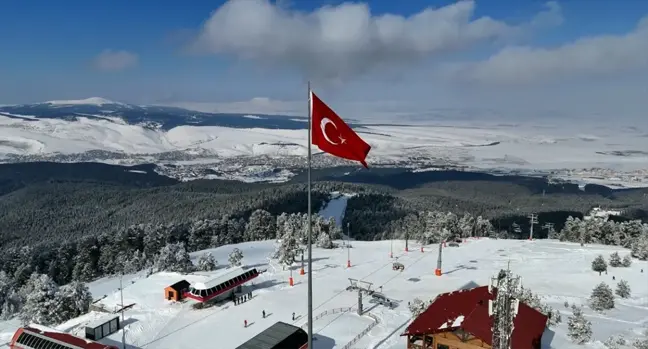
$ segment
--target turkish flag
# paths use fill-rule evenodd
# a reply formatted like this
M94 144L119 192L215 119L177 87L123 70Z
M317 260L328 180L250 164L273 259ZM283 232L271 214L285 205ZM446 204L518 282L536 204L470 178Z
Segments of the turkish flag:
M316 145L323 151L337 157L360 162L365 168L369 168L365 160L371 148L366 142L362 139L331 109L311 91L312 144Z

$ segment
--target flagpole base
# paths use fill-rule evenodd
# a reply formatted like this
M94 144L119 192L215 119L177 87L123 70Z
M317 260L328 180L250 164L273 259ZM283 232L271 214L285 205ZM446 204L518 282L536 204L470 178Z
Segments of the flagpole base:
M420 251L423 252L424 252L424 250L423 246L421 246Z
M291 276L289 279L289 284L291 287L294 286L294 280Z
M299 275L300 274L301 275L305 275L305 271L303 267L300 269Z
M406 246L405 251L405 252L409 252L408 248Z
M347 268L351 268L351 264L350 260L347 260Z
M393 258L393 254L391 251L389 256L391 257L389 258Z
M435 275L437 276L441 276L442 274L442 273L441 269L437 269L439 268L435 269Z

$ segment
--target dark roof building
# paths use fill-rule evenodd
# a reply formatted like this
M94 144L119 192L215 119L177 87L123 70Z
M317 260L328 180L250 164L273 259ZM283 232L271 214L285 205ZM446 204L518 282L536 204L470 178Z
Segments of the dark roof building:
M189 282L185 280L182 280L177 282L172 285L168 286L169 287L178 292L181 292L188 289L190 287L190 283Z
M99 343L89 340L77 337L70 334L43 328L36 328L36 325L29 325L32 327L22 327L17 330L9 344L9 348L24 349L48 349L52 348L59 349L118 349L117 347Z
M409 336L408 347L418 347L414 342L421 341L421 343L432 341L433 336L435 341L448 341L451 337L443 335L444 339L437 338L436 334L453 332L464 341L473 340L475 347L482 347L477 343L484 343L492 346L492 327L493 321L489 314L489 300L494 300L497 291L494 287L491 293L486 285L467 290L462 290L438 295L426 310L415 319L401 336ZM514 328L511 340L511 349L539 349L541 345L541 339L547 324L548 317L520 301L517 315L514 320Z
M307 349L308 334L303 329L283 322L278 322L265 330L238 347L235 349Z

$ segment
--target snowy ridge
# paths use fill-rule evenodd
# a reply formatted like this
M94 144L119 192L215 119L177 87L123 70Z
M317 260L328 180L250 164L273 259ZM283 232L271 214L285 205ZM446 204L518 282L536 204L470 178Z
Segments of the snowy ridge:
M647 178L648 152L636 151L625 157L610 149L612 143L615 148L634 149L648 148L648 138L641 135L611 135L585 140L564 129L541 130L551 135L537 136L538 129L521 126L515 129L499 126L479 128L458 125L436 126L361 126L357 131L372 147L368 160L370 164L401 162L410 158L423 158L432 164L443 165L470 166L477 169L527 169L548 170L552 169L609 168L615 171L572 171L570 175L577 178L589 178L587 182L638 183ZM146 123L139 125L128 124L110 116L77 115L78 120L72 121L57 119L36 119L26 115L11 117L4 111L0 116L0 154L51 156L55 154L76 154L94 150L136 155L155 154L178 151L190 154L200 154L207 161L212 157L249 157L262 156L285 157L304 157L307 153L305 129L234 128L218 126L179 126L166 130ZM616 170L637 172L622 179L615 174ZM556 141L548 144L545 139L551 136Z
M109 100L99 97L90 97L90 98L78 100L59 100L47 101L43 104L60 105L92 105L99 106L111 104L114 105L120 105L125 106L126 104Z

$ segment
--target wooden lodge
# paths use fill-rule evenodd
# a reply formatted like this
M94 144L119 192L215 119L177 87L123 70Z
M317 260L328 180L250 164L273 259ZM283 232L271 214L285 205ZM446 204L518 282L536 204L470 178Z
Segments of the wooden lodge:
M407 349L492 349L492 319L489 315L489 300L493 300L497 291L494 287L491 294L487 286L483 286L466 290L462 290L438 295L426 310L415 319L401 336L407 336ZM511 339L511 349L540 349L542 336L546 327L547 316L521 302L518 308L518 313L514 321L514 328Z
M172 285L169 286L164 289L164 296L166 300L180 301L182 300L185 292L189 289L190 285L186 280L181 280Z

